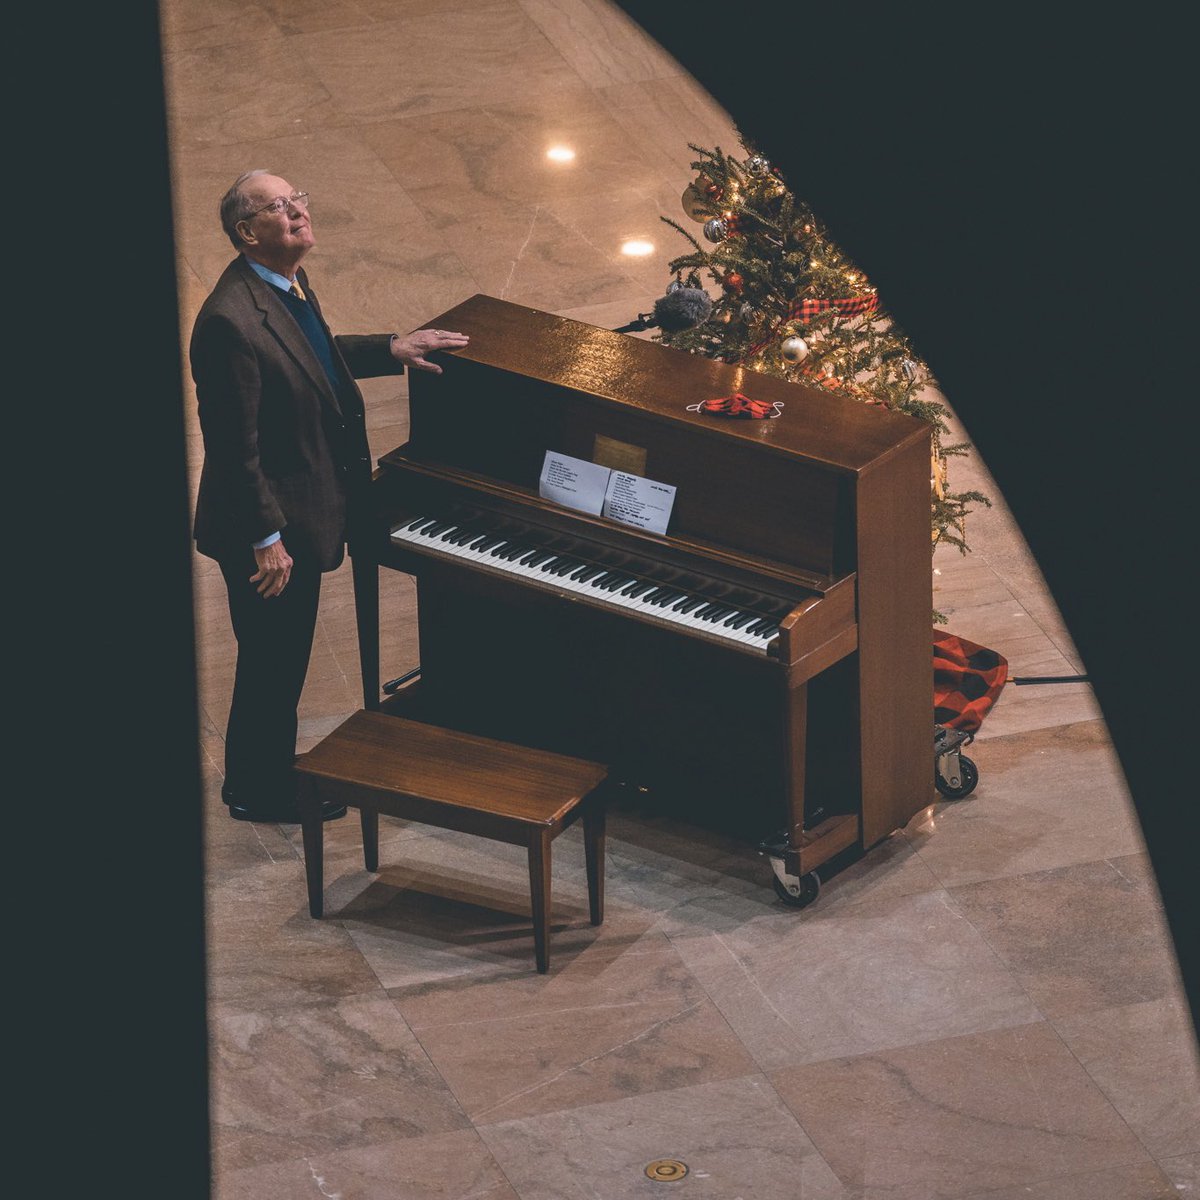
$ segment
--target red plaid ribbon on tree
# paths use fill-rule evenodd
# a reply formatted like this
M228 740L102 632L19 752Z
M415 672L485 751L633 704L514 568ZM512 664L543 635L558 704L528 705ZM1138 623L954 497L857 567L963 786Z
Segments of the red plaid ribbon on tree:
M878 306L878 293L873 293L860 296L830 299L820 299L806 298L791 307L786 320L799 319L806 322L818 315L836 308L842 316L849 317L874 311Z
M934 723L973 734L997 700L1008 678L1008 662L1000 653L936 628L933 632L933 665Z
M830 299L805 299L792 306L785 317L775 322L766 337L740 358L724 360L738 364L744 363L755 356L776 337L778 328L786 321L798 319L805 322L822 313L835 309L844 317L856 316L875 311L878 306L878 293L872 293L859 296ZM825 376L822 381L833 386L841 386L832 376Z

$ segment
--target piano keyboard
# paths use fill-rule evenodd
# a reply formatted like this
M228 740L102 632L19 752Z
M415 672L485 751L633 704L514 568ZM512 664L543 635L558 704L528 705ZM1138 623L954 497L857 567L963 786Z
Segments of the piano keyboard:
M423 516L396 527L391 534L392 541L410 544L424 552L471 563L513 577L524 578L557 591L575 593L607 607L618 608L657 622L665 622L699 634L766 654L779 629L777 618L765 612L739 607L681 587L654 581L626 568L591 562L574 552L560 552L537 543L525 534L507 535L482 527L478 521L462 521Z

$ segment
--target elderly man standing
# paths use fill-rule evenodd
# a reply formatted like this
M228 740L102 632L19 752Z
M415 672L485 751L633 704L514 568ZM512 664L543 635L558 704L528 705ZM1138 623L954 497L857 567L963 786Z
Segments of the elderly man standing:
M220 222L239 255L225 270L198 314L189 350L205 450L194 529L198 550L220 563L239 652L226 740L224 799L235 820L298 821L293 776L298 705L311 653L322 573L336 568L343 559L349 513L371 474L363 399L354 379L402 373L406 367L441 372L425 355L467 345L465 334L422 329L406 335L333 336L300 263L315 243L307 193L264 169L240 175L220 202ZM344 815L345 808L326 807L325 820Z

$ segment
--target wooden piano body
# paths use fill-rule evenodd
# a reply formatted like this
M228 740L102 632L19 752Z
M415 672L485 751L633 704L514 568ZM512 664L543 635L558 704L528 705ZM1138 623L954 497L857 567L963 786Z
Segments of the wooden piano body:
M929 802L932 790L928 427L918 420L478 294L428 324L469 333L468 348L438 357L444 374L411 373L411 440L382 458L371 487L370 514L351 544L366 706L379 708L378 564L417 576L421 679L418 693L383 704L424 720L611 764L611 776L647 787L652 797L692 806L755 840L783 826L786 870L803 876L842 850L876 844ZM531 544L619 575L727 607L772 630L771 639L737 634L718 621L644 607L532 567L524 571L486 551L458 557L439 538L404 532L421 517L489 533L506 545ZM538 479L547 450L614 467L678 488L665 537L539 499ZM689 412L688 405L737 391L783 405L778 419L735 420Z

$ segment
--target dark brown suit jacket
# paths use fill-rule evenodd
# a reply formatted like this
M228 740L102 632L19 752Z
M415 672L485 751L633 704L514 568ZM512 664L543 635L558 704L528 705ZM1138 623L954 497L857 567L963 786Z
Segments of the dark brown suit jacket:
M370 465L362 396L353 379L403 373L403 366L388 353L390 334L331 337L335 362L343 378L336 392L310 343L278 294L239 256L226 269L197 316L190 347L191 370L196 386L205 453L193 532L200 552L216 559L245 558L253 543L278 530L291 557L326 572L341 564L347 532L347 498L370 479ZM303 270L297 276L323 327L329 331Z

